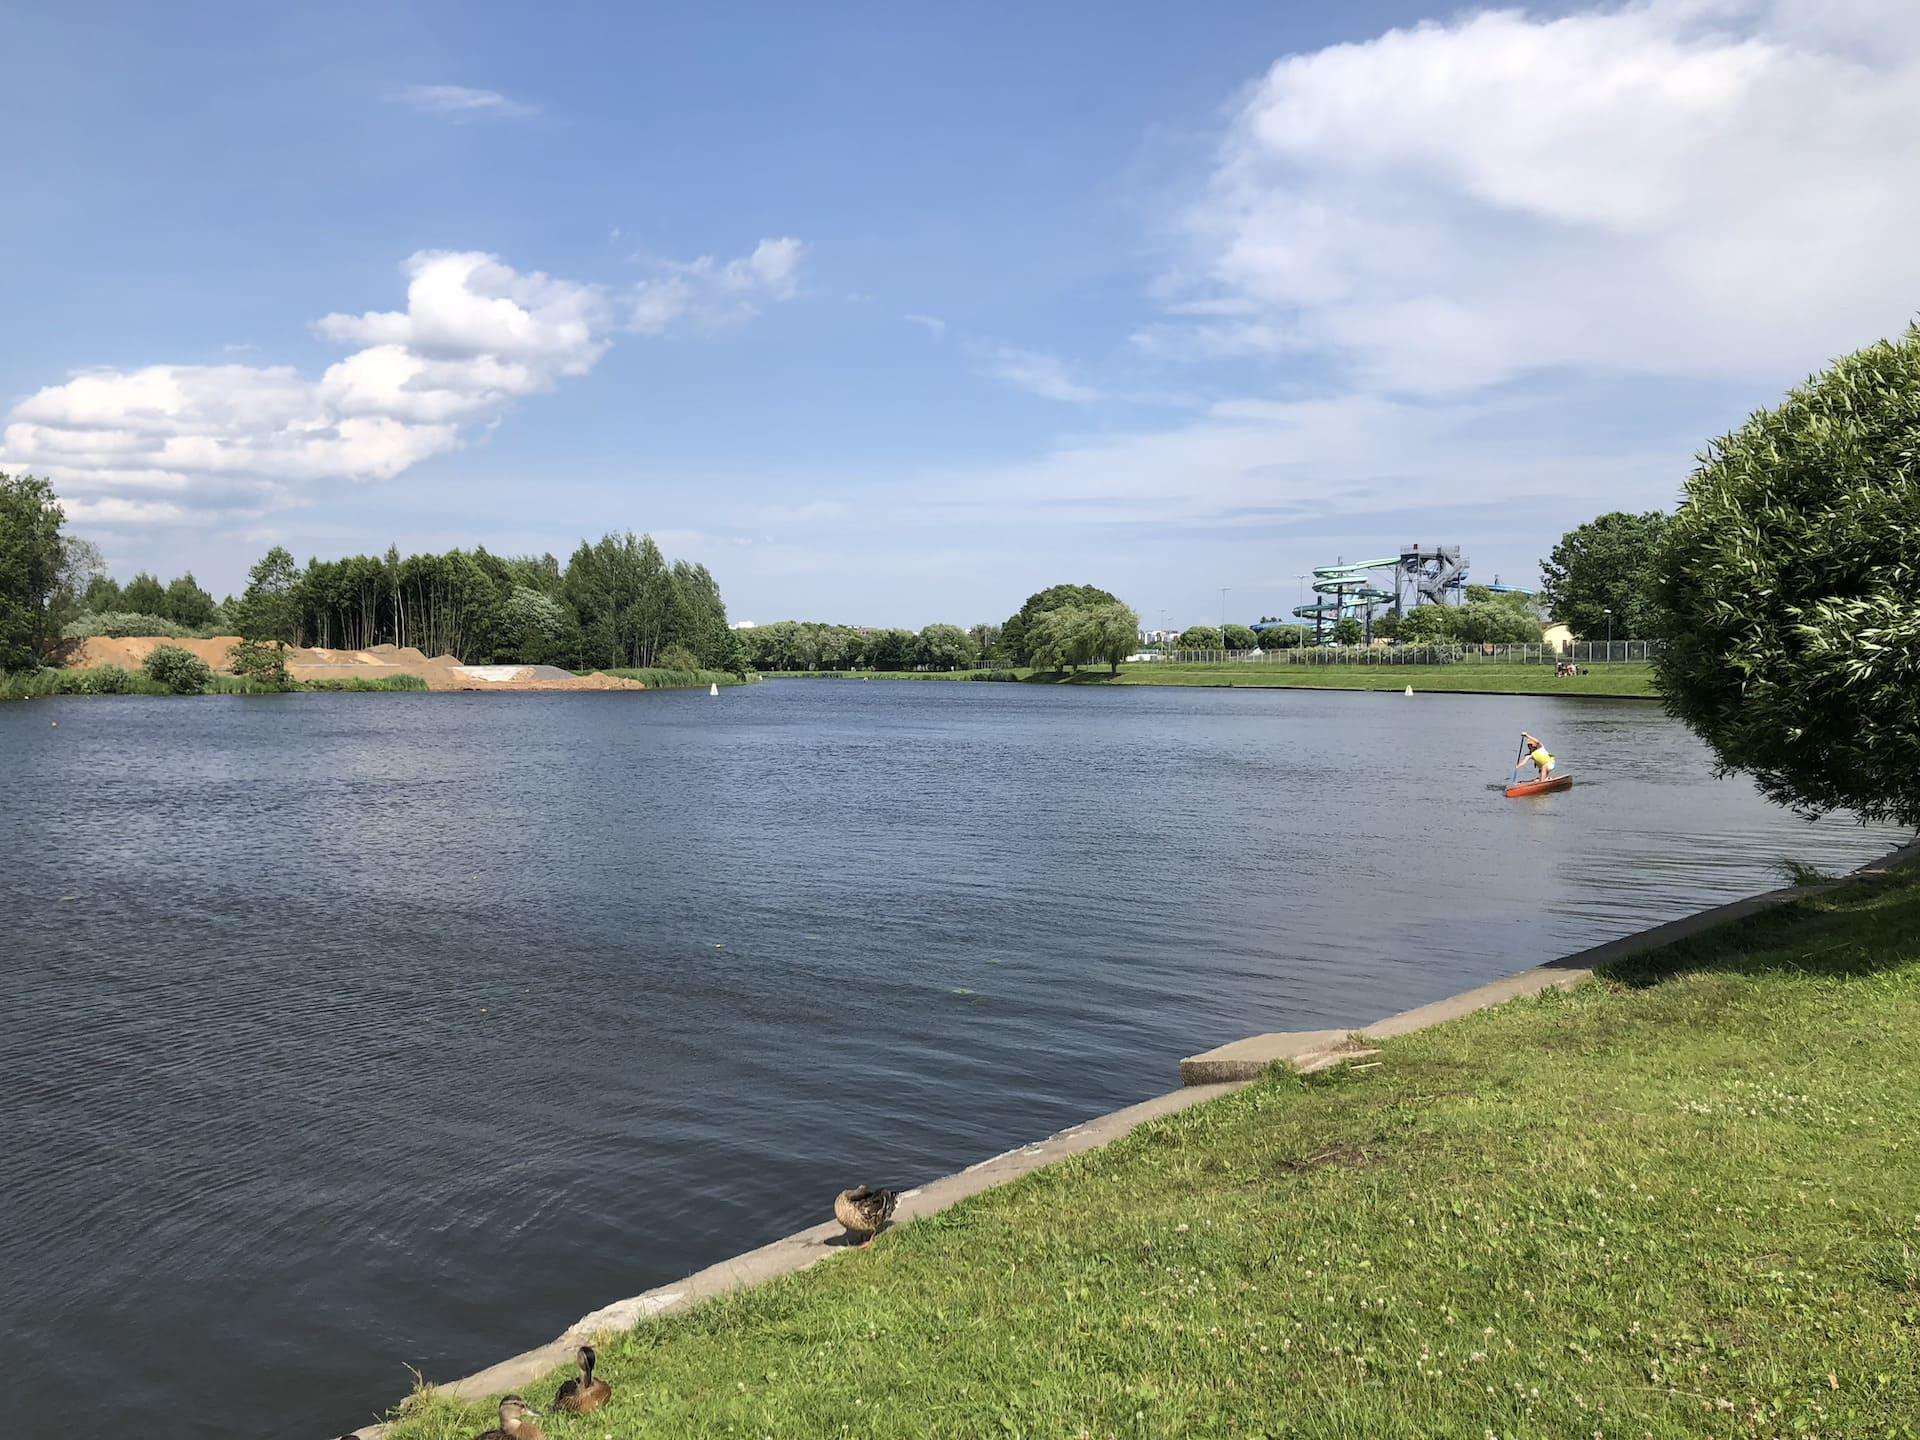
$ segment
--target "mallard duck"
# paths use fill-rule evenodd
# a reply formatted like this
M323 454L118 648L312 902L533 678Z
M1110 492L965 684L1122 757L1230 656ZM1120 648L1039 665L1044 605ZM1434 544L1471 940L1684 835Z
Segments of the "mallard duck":
M477 1440L545 1440L544 1434L533 1418L539 1413L516 1395L507 1395L499 1404L499 1426L483 1433Z
M598 1410L608 1402L611 1392L611 1386L604 1380L595 1380L593 1372L598 1359L594 1346L582 1344L577 1351L576 1362L581 1372L578 1377L568 1379L560 1386L554 1401L554 1409L568 1413L583 1414Z
M864 1184L854 1189L840 1192L834 1203L835 1217L850 1236L856 1237L856 1243L864 1244L888 1224L894 1213L900 1194L898 1190L876 1189Z

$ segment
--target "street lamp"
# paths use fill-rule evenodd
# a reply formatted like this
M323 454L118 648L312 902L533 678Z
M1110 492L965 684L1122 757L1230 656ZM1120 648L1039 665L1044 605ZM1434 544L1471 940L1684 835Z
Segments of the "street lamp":
M1612 658L1611 648L1613 637L1613 611L1609 608L1603 606L1603 612L1607 617L1607 631L1608 661L1611 662Z
M1232 587L1219 587L1222 598L1222 621L1220 633L1220 641L1223 660L1226 654L1226 639L1225 634L1227 610L1227 603L1226 598Z

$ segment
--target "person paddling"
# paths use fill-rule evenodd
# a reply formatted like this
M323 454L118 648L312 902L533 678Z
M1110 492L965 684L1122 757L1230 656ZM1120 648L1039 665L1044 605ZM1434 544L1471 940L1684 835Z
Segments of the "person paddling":
M1546 749L1539 739L1523 731L1522 736L1523 756L1516 764L1516 770L1526 763L1532 762L1537 768L1537 780L1544 781L1550 778L1555 762L1554 758Z

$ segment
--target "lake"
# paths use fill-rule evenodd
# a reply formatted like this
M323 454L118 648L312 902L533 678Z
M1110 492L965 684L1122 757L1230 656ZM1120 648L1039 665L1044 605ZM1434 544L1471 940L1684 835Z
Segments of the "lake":
M318 1439L365 1422L408 1390L407 1363L447 1379L548 1339L587 1311L828 1216L833 1191L860 1180L913 1184L1176 1084L1180 1056L1256 1031L1359 1024L1707 905L1779 884L1784 858L1843 871L1891 847L1892 832L1801 821L1764 803L1744 780L1714 780L1704 748L1648 702L1318 692L786 681L721 694L91 698L0 705L0 1000L15 1035L3 1085L9 1179L0 1194L1 1342L13 1363L15 1428ZM1541 735L1579 784L1563 795L1515 803L1498 794L1523 727ZM104 1378L55 1392L56 1371Z

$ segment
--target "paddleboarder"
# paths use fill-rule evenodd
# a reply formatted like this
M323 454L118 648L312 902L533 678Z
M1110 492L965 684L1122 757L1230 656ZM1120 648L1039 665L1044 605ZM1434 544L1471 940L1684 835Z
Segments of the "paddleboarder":
M1522 742L1523 751L1521 760L1516 763L1516 770L1526 763L1532 762L1538 769L1537 779L1542 782L1550 778L1555 762L1554 758L1546 749L1539 739L1523 731Z

